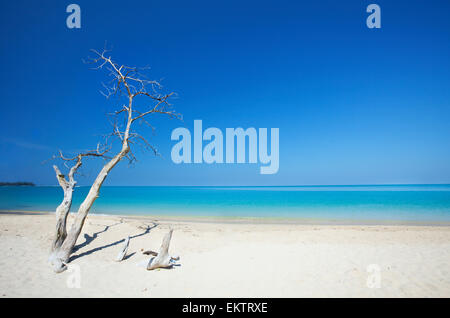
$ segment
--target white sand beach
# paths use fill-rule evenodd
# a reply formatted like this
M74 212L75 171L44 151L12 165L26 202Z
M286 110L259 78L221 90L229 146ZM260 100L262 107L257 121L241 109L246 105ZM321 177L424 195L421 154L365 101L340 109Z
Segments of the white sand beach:
M372 297L450 297L450 226L358 225L255 224L247 222L212 222L161 220L150 218L126 218L89 215L77 244L80 248L74 253L69 270L57 275L46 262L55 223L54 215L1 215L0 221L0 297L7 297ZM149 259L141 250L158 250L162 239L170 226L174 229L170 250L171 254L180 256L180 267L150 271L136 264ZM121 246L120 241L128 235L132 236L127 258L121 263L113 262ZM379 268L380 288L368 288L367 281L372 282ZM146 232L145 228L154 221L159 225ZM73 282L79 268L79 289ZM368 269L375 268L370 274Z

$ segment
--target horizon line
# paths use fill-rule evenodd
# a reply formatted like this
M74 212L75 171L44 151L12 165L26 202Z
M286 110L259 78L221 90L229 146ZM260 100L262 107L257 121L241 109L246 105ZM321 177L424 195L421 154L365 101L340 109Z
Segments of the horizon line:
M450 186L450 182L448 183L402 183L370 184L331 184L309 185L103 185L103 187L355 187L357 186L361 187L380 186L446 186L444 185ZM61 187L58 185L35 185L35 187ZM78 187L91 187L91 185L79 185Z

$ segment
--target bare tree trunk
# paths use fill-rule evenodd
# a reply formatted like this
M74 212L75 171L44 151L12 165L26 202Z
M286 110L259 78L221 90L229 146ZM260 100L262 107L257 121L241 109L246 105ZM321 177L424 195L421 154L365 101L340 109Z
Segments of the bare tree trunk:
M56 212L56 229L52 245L52 252L61 246L67 235L66 227L67 217L71 207L73 189L68 188L64 190L64 198L61 204L57 207Z
M67 221L67 217L70 211L72 203L73 190L77 182L74 179L74 175L77 170L82 164L81 157L78 157L76 164L70 169L69 174L67 180L56 165L53 166L56 174L56 177L60 185L64 192L63 200L57 208L55 213L56 217L56 228L51 248L51 252L49 258L49 262L53 264L55 271L59 272L65 269L60 262L53 262L56 257L56 252L62 245L67 236L66 225Z
M73 179L73 174L76 167L72 168L69 174L69 180L66 180L64 175L60 171L58 167L55 164L53 167L56 173L56 176L59 183L64 192L63 200L56 210L56 229L52 246L51 250L52 252L61 246L67 235L66 228L67 217L71 207L73 190L75 183Z
M61 246L54 251L52 259L52 264L55 272L61 272L67 269L65 264L69 261L70 255L81 231L89 211L96 199L98 198L100 189L108 174L115 165L126 155L129 150L128 143L124 141L121 151L108 162L102 169L98 175L90 189L88 194L80 206L73 224Z

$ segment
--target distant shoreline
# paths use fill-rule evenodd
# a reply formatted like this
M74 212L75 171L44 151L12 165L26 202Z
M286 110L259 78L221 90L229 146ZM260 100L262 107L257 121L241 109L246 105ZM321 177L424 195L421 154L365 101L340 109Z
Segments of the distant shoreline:
M31 182L0 182L0 186L35 186L35 184Z
M316 184L307 185L309 184L299 185L104 185L101 187L126 187L141 188L145 187L156 188L348 188L359 187L363 188L368 187L392 187L425 186L450 186L450 183L389 183L385 184L381 183L382 184L320 184L314 185ZM57 184L51 185L45 184L37 185L33 184L34 186L39 187L61 187ZM78 188L89 188L92 186L89 184L82 184L75 187Z

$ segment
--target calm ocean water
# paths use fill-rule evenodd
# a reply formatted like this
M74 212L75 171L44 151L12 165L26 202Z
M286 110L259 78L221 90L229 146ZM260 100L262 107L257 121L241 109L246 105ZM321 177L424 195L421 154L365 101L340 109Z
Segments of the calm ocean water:
M90 213L115 214L185 216L241 217L302 218L345 220L395 220L418 221L450 221L450 185L410 185L390 186L318 186L272 187L103 187L99 196ZM54 211L62 198L62 190L58 187L0 187L0 210L43 211ZM76 210L89 189L88 187L78 187L75 192L72 212Z

